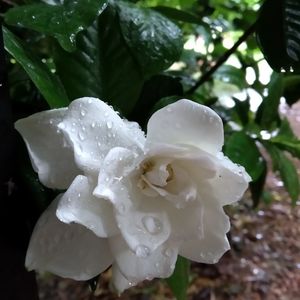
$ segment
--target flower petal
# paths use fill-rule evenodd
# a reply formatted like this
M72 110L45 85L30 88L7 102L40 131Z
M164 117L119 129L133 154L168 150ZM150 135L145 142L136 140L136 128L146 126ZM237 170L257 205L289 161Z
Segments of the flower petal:
M64 189L68 187L73 180L80 172L75 163L73 150L66 141L64 136L60 131L57 126L65 115L66 109L56 109L37 113L29 117L19 120L15 123L15 127L22 136L25 141L32 163L34 170L38 173L40 181L46 186L50 188Z
M78 280L87 280L94 277L106 269L112 263L113 259L106 239L98 238L93 232L78 224L66 224L59 221L55 213L60 196L59 195L42 215L36 225L33 233L30 242L26 257L26 267L30 270L48 271L57 275Z
M195 221L194 231L198 233L198 238L184 241L181 246L179 252L180 255L194 261L205 263L216 263L225 252L230 249L230 246L226 234L229 230L230 226L229 219L223 210L221 206L217 206L213 200L211 202L209 198L201 205L202 213L202 217ZM186 228L186 224L183 227L190 232L194 229ZM188 218L193 218L195 217L189 214Z
M117 236L109 239L109 243L113 254L115 258L120 271L126 279L134 285L141 281L147 279L151 279L155 277L160 278L167 278L172 274L174 270L178 252L178 248L174 245L166 243L158 248L147 257L143 258L136 256L127 246L126 242L120 237Z
M129 282L124 276L121 272L118 266L114 263L112 266L112 278L113 284L117 291L121 294L124 290L129 288L133 286L132 282Z
M75 159L78 164L84 171L89 173L98 174L102 162L107 153L114 147L125 147L137 151L143 147L145 138L143 133L136 123L123 121L113 109L101 100L94 98L89 98L85 97L73 101L70 105L63 120L59 125L68 139L70 143L74 147Z
M214 196L223 205L227 205L235 202L241 199L247 188L251 178L247 173L243 167L238 165L234 163L221 153L219 153L217 157L217 163L219 168L217 176L210 181L210 186L206 186L208 190L210 188L211 192Z
M184 144L196 147L213 154L221 151L224 141L222 120L214 111L209 108L186 99L178 101L163 108L153 114L148 123L147 136L147 140L146 144L148 148L151 148L153 144L159 143L172 144Z
M56 214L60 221L67 223L75 222L84 226L93 231L98 237L107 237L115 234L119 231L117 227L113 213L113 205L104 199L94 197L92 194L93 188L89 183L87 177L80 175L75 178L75 179L60 201L57 209Z

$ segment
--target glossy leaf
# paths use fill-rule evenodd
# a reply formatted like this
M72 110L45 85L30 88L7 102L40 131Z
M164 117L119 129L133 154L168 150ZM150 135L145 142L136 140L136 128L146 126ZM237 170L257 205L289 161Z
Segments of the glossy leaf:
M3 29L5 48L16 60L22 66L29 76L46 100L51 108L57 108L66 106L69 104L69 100L63 87L60 81L55 74L51 73L51 72L47 66L41 62L41 60L37 57L30 51L29 46L26 45L18 38L11 32L8 29L4 28Z
M271 156L274 170L278 170L281 178L282 178L284 185L290 196L294 205L298 199L300 191L300 187L299 178L296 167L290 159L288 159L286 155L280 149L273 145L269 143L265 143L266 148Z
M266 0L263 5L260 13L257 25L257 33L258 41L267 61L274 70L278 72L283 71L287 72L292 71L300 72L300 25L299 21L300 9L300 2L297 0Z
M97 97L107 102L126 116L132 110L141 90L144 80L139 67L132 55L125 42L121 33L117 15L114 7L110 6L100 15L98 22L95 23L86 30L78 35L77 48L76 52L68 53L59 47L56 48L54 58L58 73L71 99L86 96Z
M190 23L199 24L203 24L203 22L200 16L194 14L187 11L182 10L175 8L167 6L158 6L151 8L169 18L174 20L179 21Z
M5 15L5 22L11 25L16 25L35 30L42 33L48 34L55 37L63 48L68 51L73 51L76 47L76 35L83 30L92 24L95 19L105 8L108 2L104 0L79 0L75 1L71 0L65 0L62 5L51 5L43 3L39 3L27 5L17 6L9 10Z
M166 280L172 291L177 300L183 300L187 299L187 290L189 282L189 272L190 264L188 260L182 257L178 256L175 269L174 272L171 277L167 278Z
M162 15L148 8L139 8L132 4L127 2L119 1L117 3L121 29L124 38L133 56L137 61L142 71L145 76L155 74L167 68L175 61L179 59L183 46L181 30L171 21Z
M283 86L282 75L280 74L273 73L271 80L268 86L268 95L264 99L257 112L256 118L256 122L264 128L270 129L273 124L279 123L278 106L279 108L280 99L283 93Z
M264 171L265 167L265 162L258 149L253 139L251 139L248 135L243 132L235 132L226 140L225 145L225 153L232 161L245 167L246 170L251 177L253 181L257 181Z

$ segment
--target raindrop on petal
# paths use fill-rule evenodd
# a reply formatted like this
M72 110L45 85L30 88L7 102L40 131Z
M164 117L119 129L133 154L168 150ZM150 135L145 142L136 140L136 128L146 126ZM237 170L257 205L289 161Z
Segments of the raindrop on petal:
M149 256L150 255L150 251L148 247L144 245L139 245L138 247L137 245L135 252L138 257L145 258Z
M142 222L146 230L151 234L157 234L161 232L162 230L162 224L160 220L154 217L149 216L145 216L142 218Z

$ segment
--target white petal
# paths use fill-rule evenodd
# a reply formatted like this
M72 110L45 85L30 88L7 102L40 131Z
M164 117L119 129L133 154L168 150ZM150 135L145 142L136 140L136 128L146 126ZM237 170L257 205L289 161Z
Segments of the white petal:
M133 283L128 281L121 272L118 266L114 263L112 267L112 279L114 287L115 287L119 294L121 294L124 290L129 288L133 286Z
M137 256L144 257L148 256L168 239L171 231L170 223L167 215L157 199L150 198L148 199L140 195L140 201L142 201L139 207L133 207L124 213L116 212L116 217L120 230L130 249L135 252ZM163 201L163 198L158 200Z
M242 166L239 166L231 161L221 153L219 153L217 162L219 169L218 173L216 177L210 181L210 186L211 192L219 202L223 205L230 204L237 201L241 199L246 190L251 179L250 177Z
M202 212L202 217L198 219L195 219L195 224L194 231L198 233L198 237L182 243L179 253L182 256L194 261L205 263L216 263L225 252L230 249L230 246L226 234L229 230L230 226L229 220L221 206L217 206L216 203L208 198L201 206ZM184 224L185 229L191 232L192 228L186 228L186 224ZM189 215L188 217L192 219L196 215Z
M73 150L66 141L64 135L62 134L57 126L64 116L67 109L56 109L38 113L24 119L18 120L15 124L15 128L17 129L24 139L29 152L33 167L38 174L41 182L46 186L52 188L64 189L68 187L73 180L80 172L75 163Z
M56 213L57 217L64 223L69 223L74 222L82 225L93 231L98 237L107 237L115 234L119 232L115 220L113 213L113 208L111 203L104 199L94 197L92 194L93 188L89 183L87 177L80 175L75 178L75 179L60 201Z
M73 146L75 154L75 160L86 172L91 173L98 174L102 162L107 153L114 147L123 147L131 149L138 152L143 146L145 138L143 133L137 125L130 122L124 122L113 109L101 100L94 98L80 98L71 103L67 111L63 121L59 126L64 132Z
M37 270L42 272L47 271L63 277L79 280L87 280L94 277L106 269L113 261L107 241L107 239L98 238L93 232L78 224L66 224L59 221L55 214L59 198L58 196L42 215L36 225L33 233L30 242L26 257L26 267L30 270Z
M126 279L134 285L146 279L159 278L167 278L172 274L174 270L178 252L178 248L174 245L166 243L158 248L146 258L137 257L127 246L126 242L120 237L114 237L109 239L110 246L120 271Z
M154 144L158 143L183 144L194 146L210 153L214 154L221 151L224 141L222 120L214 111L209 108L191 101L184 99L169 105L154 113L148 123L147 136L147 140L146 144L149 149Z

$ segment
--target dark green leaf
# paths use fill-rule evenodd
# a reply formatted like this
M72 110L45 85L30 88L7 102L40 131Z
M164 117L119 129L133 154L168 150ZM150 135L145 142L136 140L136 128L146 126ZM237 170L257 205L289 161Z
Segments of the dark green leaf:
M246 170L251 177L253 181L258 180L260 176L261 176L265 169L265 162L258 149L255 141L243 132L235 132L226 140L225 145L225 154L234 162L244 166Z
M167 17L174 20L179 21L190 23L201 24L203 23L201 17L189 12L170 7L164 6L158 6L151 8L153 9Z
M165 17L151 9L143 8L139 8L129 2L117 1L121 30L125 40L133 56L137 61L144 75L150 75L155 74L167 68L175 61L179 59L183 46L182 36L181 31L175 24Z
M268 96L264 98L262 103L259 108L257 112L256 118L256 122L262 126L263 128L270 129L274 123L279 123L278 106L279 108L280 99L283 93L283 86L282 75L280 74L273 73L270 82L268 86Z
M173 293L177 300L183 300L187 299L187 289L189 282L189 272L190 264L188 260L182 257L178 256L175 269L173 275L167 279L166 280L171 289L172 289Z
M62 5L51 5L43 3L40 3L28 5L17 6L9 10L5 15L5 21L11 25L16 25L35 30L39 32L51 35L58 39L61 46L68 51L73 51L76 47L76 34L83 30L92 24L95 19L105 8L108 2L104 0L79 0L75 1L71 0L65 0Z
M22 66L39 90L46 100L51 108L57 108L66 106L70 103L64 89L56 75L51 73L47 66L29 50L27 46L7 29L3 28L5 48Z
M283 95L286 100L286 102L290 105L294 104L296 102L300 99L300 76L298 75L293 75L289 76L285 76L283 80L284 86L284 90Z
M264 144L271 156L274 170L278 170L283 181L284 185L290 196L292 201L294 205L298 199L299 195L300 189L299 177L295 166L291 160L287 158L285 154L278 148L270 143L265 142Z
M263 158L263 171L260 176L255 180L257 181L253 181L249 183L252 198L253 202L253 206L254 208L257 207L262 197L263 199L264 195L264 187L267 175L267 165L265 160Z
M144 128L146 124L151 115L151 111L153 114L153 107L161 98L170 96L175 95L181 96L182 99L183 90L182 86L178 78L174 78L170 76L162 75L157 75L152 77L147 81L145 83L142 90L138 101L133 111L128 118L137 122Z
M73 99L85 96L97 97L113 106L127 116L132 110L137 100L144 82L139 66L134 59L125 42L121 33L117 15L114 7L110 6L100 15L98 22L95 23L86 30L78 35L77 44L77 50L71 53L66 52L59 47L56 47L54 58L58 73L65 87L70 99Z
M240 101L240 100L234 97L231 98L235 101L235 105L233 109L234 109L239 119L243 125L247 125L249 121L249 115L250 107L250 103L248 98L244 101Z
M300 25L299 21L300 9L300 2L297 0L266 0L263 5L260 14L257 25L257 35L261 50L264 54L266 59L272 68L277 72L284 71L300 71Z

